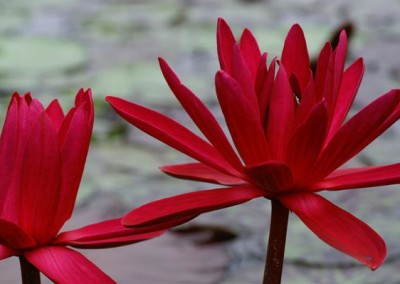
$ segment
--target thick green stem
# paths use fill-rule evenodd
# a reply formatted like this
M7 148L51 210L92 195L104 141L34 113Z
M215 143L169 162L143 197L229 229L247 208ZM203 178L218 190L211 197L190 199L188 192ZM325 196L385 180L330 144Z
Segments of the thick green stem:
M29 262L27 260L24 256L20 256L19 258L20 262L22 281L23 284L39 284L41 283L39 270Z
M284 257L286 238L289 211L277 200L271 200L272 205L271 220L269 237L268 248L267 256L265 264L265 269L264 273L263 284L280 284L281 282L282 272Z

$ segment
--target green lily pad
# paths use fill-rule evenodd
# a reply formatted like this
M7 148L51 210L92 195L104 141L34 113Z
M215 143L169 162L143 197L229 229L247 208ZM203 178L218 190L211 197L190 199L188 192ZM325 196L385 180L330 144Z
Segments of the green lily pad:
M0 74L7 77L29 75L41 76L46 75L51 75L54 73L60 73L69 72L83 67L87 59L86 52L82 46L75 42L64 40L48 38L30 37L2 37L0 40Z

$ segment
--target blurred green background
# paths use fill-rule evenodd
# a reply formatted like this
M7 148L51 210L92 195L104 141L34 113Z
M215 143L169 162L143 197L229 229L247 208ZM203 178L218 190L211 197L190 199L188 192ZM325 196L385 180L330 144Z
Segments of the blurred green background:
M92 88L96 106L96 115L94 135L74 217L66 227L75 227L89 222L122 215L132 208L154 199L188 191L210 187L210 185L176 180L165 176L157 170L160 165L182 162L188 159L130 126L116 116L104 99L106 95L120 96L158 110L191 127L191 123L171 94L159 70L157 56L165 58L184 82L221 118L214 91L213 79L218 67L215 38L217 17L225 17L238 37L244 27L250 28L258 39L261 49L274 56L279 55L288 29L296 22L302 25L308 42L310 54L314 57L336 27L349 21L354 24L355 32L350 45L349 62L360 56L365 58L366 72L355 105L355 111L389 89L400 87L400 1L344 1L297 1L239 0L233 1L183 0L115 1L96 0L20 1L0 1L0 117L2 122L12 92L30 92L47 104L56 97L66 107L70 107L78 88ZM261 283L269 217L269 204L260 199L244 205L204 215L191 223L204 226L200 233L170 234L159 239L127 248L84 253L120 283ZM384 237L388 246L388 262L373 273L322 243L293 214L290 219L283 283L400 283L400 275L396 272L400 264L400 186L339 193L327 197L366 221ZM353 161L353 165L384 164L400 161L400 128L397 124ZM17 261L10 259L0 263L1 283L15 283L20 281ZM226 241L200 245L219 230L227 234Z

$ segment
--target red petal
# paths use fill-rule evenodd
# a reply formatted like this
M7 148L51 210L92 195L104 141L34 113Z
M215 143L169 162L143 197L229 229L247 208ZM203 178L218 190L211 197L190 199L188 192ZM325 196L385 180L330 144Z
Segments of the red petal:
M6 219L13 222L18 223L18 214L20 211L18 198L19 199L21 195L19 194L18 185L20 179L23 156L23 151L26 145L26 139L30 132L30 126L36 122L37 116L31 116L29 108L25 99L20 97L18 94L14 94L8 110L6 119L1 136L1 148L0 157L2 162L0 169L0 184L2 189L0 195L1 199L0 208L2 208L1 216Z
M323 96L326 84L327 76L331 76L331 74L328 74L328 69L332 52L332 48L330 43L329 42L324 45L319 55L317 63L317 67L315 77L314 97L317 102L321 100Z
M93 106L92 102L88 103L84 101L79 101L82 103L69 112L62 126L59 134L59 138L62 142L61 152L62 166L60 192L59 190L60 200L54 218L60 228L71 216L82 176L85 164L92 132L93 122Z
M204 135L211 143L232 165L236 170L241 171L242 165L220 126L215 118L205 105L187 88L183 85L181 83L175 74L165 61L161 58L159 58L160 67L167 82L172 91L186 111Z
M236 41L232 32L225 20L219 17L217 25L217 48L220 65L222 70L229 72L231 71L231 66L232 50L233 46L236 42Z
M296 114L296 125L301 125L309 115L313 107L324 98L324 93L327 86L331 80L332 74L331 70L328 71L329 64L332 52L330 43L326 43L319 55L317 65L314 83L311 76L310 83L307 87L302 94L301 101L297 109ZM329 79L326 78L329 77Z
M294 212L304 222L306 226L318 236L323 241L335 248L367 265L372 269L378 268L383 262L386 257L386 247L384 242L379 235L366 224L349 213L338 207L322 197L314 194L295 194L280 197L280 201L290 210Z
M9 106L1 135L0 142L0 158L1 162L0 171L0 209L1 217L8 213L8 215L14 212L11 208L3 211L3 206L7 208L6 204L8 194L11 193L10 187L14 179L14 168L18 159L17 152L18 154L18 103L17 98L13 97ZM16 220L16 215L12 219Z
M259 66L259 70L257 75L256 90L258 101L260 116L263 125L265 126L267 118L268 110L269 103L272 89L275 77L275 73L276 59L273 59L268 70L266 68L266 63L267 57L265 53L260 61Z
M337 103L339 90L341 83L344 67L346 57L347 49L347 37L345 31L343 31L340 33L338 45L334 51L334 74L333 81L334 79L333 87L333 91L332 96L333 94L332 102L333 102L332 106L334 110L335 108ZM329 102L329 98L327 98L328 100Z
M286 157L285 159L287 163L292 170L294 177L294 179L298 185L308 182L309 169L313 166L319 156L321 150L323 145L327 130L328 115L327 110L326 103L322 101L314 107L306 121L296 129L288 144L286 152Z
M47 276L51 281L58 283L74 283L78 284L95 283L117 283L81 254L73 250L64 247L56 246L51 247L44 247L26 252L24 255L30 263L31 263Z
M180 124L165 116L152 110L128 101L114 97L107 97L107 100L120 115L130 123L159 140L183 153L201 162L224 172L230 173L231 167L211 145Z
M245 29L242 34L240 40L240 49L247 66L248 69L252 78L252 82L255 82L258 67L260 59L261 59L261 53L257 42L250 30L246 29Z
M256 95L255 90L255 81L251 78L251 74L241 53L239 46L236 43L233 47L232 57L231 64L231 72L228 74L240 85L242 94L247 97L249 102L253 105L254 109L258 110L258 104Z
M400 90L393 90L380 97L366 107L349 120L334 136L326 147L321 157L314 167L314 175L315 180L321 179L350 159L370 143L399 118L400 114Z
M257 108L252 105L247 98L243 95L239 86L225 71L219 71L216 75L216 87L218 99L227 124L234 142L240 155L246 164L256 164L264 162L267 158L267 146L265 137Z
M230 188L224 188L198 191L175 196L155 201L134 209L124 217L122 221L124 225L131 226L138 226L158 224L184 218L189 216L193 216L223 208L232 206L249 201L251 199L265 195L266 193L257 188L249 187L232 187Z
M200 163L186 163L188 164L173 165L165 166L161 167L161 170L166 173L175 177L192 180L203 181L207 182L220 184L225 185L242 185L246 183L244 180L238 177L222 173L212 168Z
M17 249L22 249L35 246L36 244L34 240L25 232L19 227L13 223L3 219L0 219L0 243L10 248Z
M335 110L333 113L332 123L330 128L330 132L328 140L334 135L341 126L344 121L353 102L362 79L364 71L364 64L362 58L360 58L351 65L344 73L339 93Z
M27 142L27 146L24 151L21 172L21 177L18 194L19 212L19 223L22 228L39 243L43 243L52 239L59 229L55 224L58 223L54 215L58 207L60 201L59 190L61 165L60 164L60 155L58 141L56 131L53 124L43 111L42 115L31 130Z
M281 64L276 79L273 86L270 101L269 113L267 129L266 133L272 159L279 160L283 160L286 147L289 139L289 135L291 132L294 119L295 101L284 67Z
M313 187L317 190L339 190L357 188L363 188L375 186L380 186L400 183L400 163L382 166L367 167L351 169L346 169L338 170L334 172L321 182L318 183Z
M286 69L289 78L291 74L295 75L301 87L302 93L307 85L311 74L309 57L306 43L303 31L299 25L295 23L291 28L286 38L283 49L282 54L281 60Z
M55 244L66 245L81 248L103 248L116 247L134 243L157 237L166 232L157 228L153 229L152 227L146 227L138 229L132 229L122 226L120 218L115 219L104 221L60 234L53 243Z
M65 117L65 116L61 107L58 101L59 100L53 100L46 109L46 112L48 116L52 121L57 131L58 131Z
M12 256L17 255L17 251L11 249L5 246L1 245L0 246L0 260L2 260Z

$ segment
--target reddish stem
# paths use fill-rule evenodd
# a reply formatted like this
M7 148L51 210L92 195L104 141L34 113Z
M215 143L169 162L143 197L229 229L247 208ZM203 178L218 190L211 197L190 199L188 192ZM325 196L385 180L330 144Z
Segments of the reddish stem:
M271 200L272 208L270 229L267 256L265 266L264 276L263 280L263 284L280 284L281 282L282 272L284 257L286 238L289 211L277 200Z
M27 260L24 256L19 256L21 271L22 279L22 283L25 284L39 284L41 283L40 274L39 270L29 262Z

